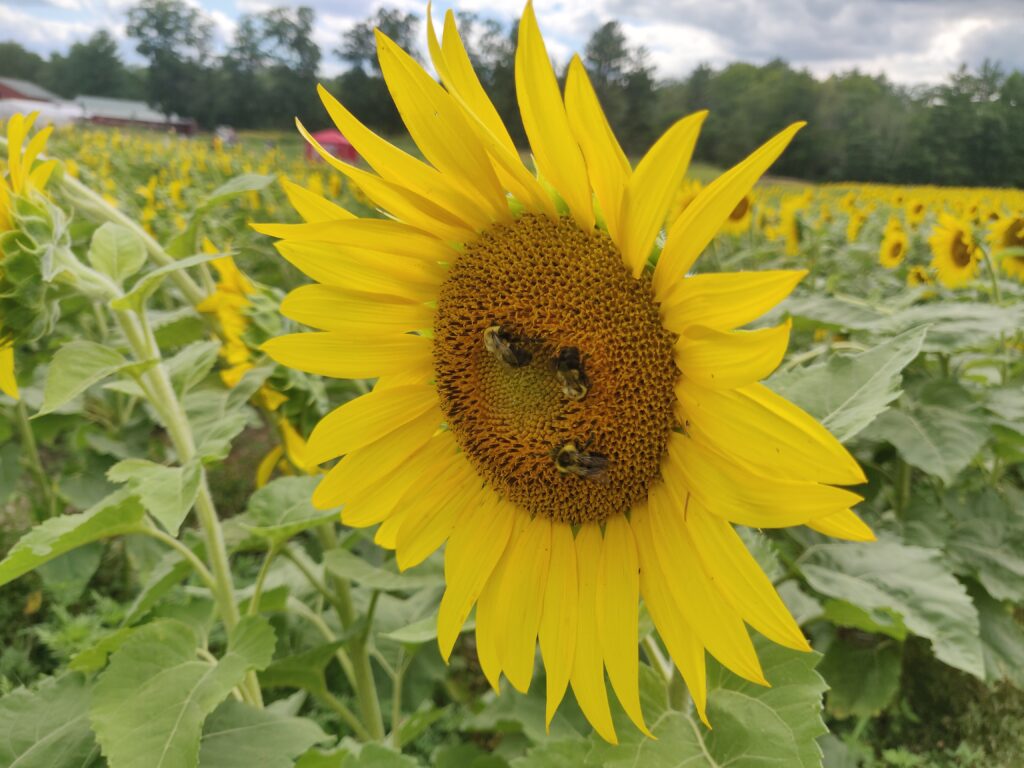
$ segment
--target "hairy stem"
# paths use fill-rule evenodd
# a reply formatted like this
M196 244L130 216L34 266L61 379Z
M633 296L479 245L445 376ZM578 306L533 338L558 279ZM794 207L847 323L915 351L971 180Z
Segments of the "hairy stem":
M23 454L40 490L48 512L46 517L52 518L58 514L58 501L52 483L43 466L33 431L29 419L26 406L23 400L19 400L16 407L17 415L17 423L21 439ZM36 514L36 521L41 522L40 516Z

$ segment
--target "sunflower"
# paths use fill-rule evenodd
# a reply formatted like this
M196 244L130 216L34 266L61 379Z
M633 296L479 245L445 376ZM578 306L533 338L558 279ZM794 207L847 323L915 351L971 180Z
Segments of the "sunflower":
M927 207L923 201L917 198L912 198L905 204L905 215L907 223L910 227L917 227L923 222L927 213Z
M33 192L43 190L56 165L56 161L50 160L36 164L35 161L41 153L52 130L52 125L41 130L25 144L38 113L26 116L19 113L12 116L7 124L7 152L6 173L0 173L0 235L15 228L14 211L15 196L30 196ZM0 326L0 391L16 400L20 396L16 379L13 341L9 333Z
M530 4L519 26L515 68L518 102L538 173L528 170L474 72L449 11L440 42L428 15L428 46L440 84L384 34L376 33L381 71L424 163L377 137L321 87L328 112L374 173L320 154L390 217L364 220L305 190L291 196L305 224L260 226L285 258L319 283L297 288L282 302L282 314L322 331L287 335L266 342L264 351L285 366L337 378L378 378L373 391L343 404L318 423L308 442L311 463L343 458L328 471L312 497L318 508L341 507L344 524L376 526L375 542L394 550L401 570L414 566L445 544L445 591L438 614L438 645L446 660L475 604L479 664L496 691L502 674L521 692L530 686L538 643L546 672L548 724L570 684L584 714L605 740L616 741L604 674L635 726L646 732L638 690L638 604L641 597L706 722L705 651L751 682L766 682L744 622L785 647L809 649L798 626L732 526L771 527L803 524L841 538L869 540L873 534L850 509L861 497L837 486L865 481L856 460L814 419L758 382L783 359L790 325L738 331L790 293L805 271L687 275L691 265L803 124L790 126L702 190L669 227L656 265L649 264L662 224L680 186L705 113L684 118L668 129L633 169L614 137L579 57L571 59L563 97Z
M730 212L729 216L723 226L722 231L732 234L739 235L749 232L753 219L754 199L752 194L747 194L742 197L734 209Z
M946 287L952 289L965 285L976 275L980 258L980 250L976 244L971 226L967 221L948 214L942 214L929 240L933 256L931 265L936 271L938 280Z
M1005 273L1024 282L1024 216L1018 215L1005 217L998 219L992 224L988 238L993 258L998 259L1000 266Z
M917 287L926 286L934 284L934 280L928 269L922 266L913 266L908 270L906 281L908 286L913 287Z
M879 250L879 263L890 270L901 264L906 254L908 246L908 237L897 219L893 217L888 220Z

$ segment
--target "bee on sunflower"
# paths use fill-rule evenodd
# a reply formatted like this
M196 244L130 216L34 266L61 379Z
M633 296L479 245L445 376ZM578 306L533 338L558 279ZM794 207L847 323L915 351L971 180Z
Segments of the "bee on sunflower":
M841 539L870 540L874 535L852 510L861 498L843 487L866 480L853 457L814 419L760 383L784 358L790 325L740 330L791 293L805 270L687 275L695 261L803 124L794 123L702 190L669 225L656 263L650 263L662 226L682 183L705 112L676 122L633 168L610 129L580 58L572 58L562 95L531 4L521 18L515 63L518 102L538 172L528 169L471 66L450 11L439 41L428 11L428 47L440 84L384 34L377 32L378 56L391 95L425 162L375 136L323 88L319 91L329 114L373 170L365 171L332 158L299 126L323 157L390 218L362 219L310 193L292 200L306 224L259 224L285 258L318 282L292 291L280 306L283 315L321 330L273 338L262 348L282 365L337 378L377 378L373 391L338 407L316 426L307 444L311 463L334 463L313 494L315 506L343 506L342 521L351 526L378 526L374 541L395 551L400 569L415 566L444 544L446 588L438 614L438 644L446 660L475 604L477 650L484 674L497 691L502 674L520 692L530 687L538 643L546 673L548 724L570 685L584 714L603 738L616 742L604 672L629 718L647 734L639 696L638 605L641 598L707 722L705 651L750 681L767 683L745 623L787 648L810 649L800 629L732 526L806 526Z
M933 256L931 265L936 272L938 281L947 288L953 289L961 287L971 281L976 275L981 257L981 252L975 239L971 225L965 220L944 212L929 238L929 243Z

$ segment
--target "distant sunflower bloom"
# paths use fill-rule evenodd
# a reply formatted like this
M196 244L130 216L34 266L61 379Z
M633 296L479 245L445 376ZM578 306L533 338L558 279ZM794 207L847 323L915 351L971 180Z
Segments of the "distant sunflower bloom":
M305 224L256 226L276 238L282 255L321 284L297 288L282 303L282 313L323 332L285 335L263 345L277 362L313 373L340 378L379 378L372 392L342 405L319 422L308 442L311 463L344 457L328 471L312 498L319 508L343 505L342 520L352 526L380 525L374 540L396 551L399 568L415 566L445 543L446 590L438 614L438 643L446 660L475 603L477 651L484 674L497 690L502 673L521 692L531 683L538 640L546 672L548 723L571 683L583 713L606 740L615 741L604 672L631 720L646 733L638 689L638 602L642 598L702 717L706 718L705 650L739 675L763 685L765 678L744 623L788 648L809 649L801 631L731 524L776 527L805 524L823 533L862 541L873 534L850 509L861 497L837 486L864 482L859 465L820 424L758 382L779 365L788 344L789 326L737 331L788 295L804 271L686 275L698 256L801 126L793 125L702 190L669 227L656 266L649 263L662 224L684 177L704 113L675 123L633 169L613 135L578 56L570 64L563 98L530 5L525 6L514 65L520 110L539 174L530 173L474 73L449 11L440 43L428 18L428 45L441 85L382 33L377 36L380 65L399 112L427 163L379 139L321 88L327 110L375 174L322 155L392 218L362 220L299 186L288 191Z
M919 266L912 266L907 274L907 286L914 287L926 286L934 284L934 280L929 272L925 267Z
M743 196L731 212L722 228L722 231L733 234L743 234L749 232L753 220L754 200L752 193Z
M907 224L911 227L919 226L924 220L927 213L927 207L923 201L912 197L907 203L905 208L905 212Z
M879 250L879 263L888 269L892 269L900 265L905 258L908 246L908 239L906 233L897 219L891 217L887 224Z
M1001 218L995 221L992 225L988 238L993 258L997 260L1002 270L1007 274L1019 280L1024 281L1024 217L1018 215Z
M25 143L38 113L26 116L19 113L12 116L7 124L7 155L6 170L0 165L0 236L14 228L14 197L26 196L44 189L56 165L55 159L36 164L36 160L45 148L46 141L53 130L52 126L47 126ZM15 399L20 396L16 380L14 350L12 339L8 331L0 326L0 391Z
M980 259L980 251L975 241L971 225L967 221L948 214L942 214L929 240L933 256L931 265L936 271L939 282L948 288L953 289L963 286L972 280L977 272Z

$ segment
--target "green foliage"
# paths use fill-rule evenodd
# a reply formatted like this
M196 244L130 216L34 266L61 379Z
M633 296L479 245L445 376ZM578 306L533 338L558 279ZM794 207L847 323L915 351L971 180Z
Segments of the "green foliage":
M248 670L266 668L274 649L274 631L260 618L247 618L233 631L226 654L214 663L196 658L199 641L190 626L174 621L153 622L137 630L112 654L109 666L100 676L93 692L90 719L103 753L113 768L138 766L142 768L195 768L198 764L203 725L206 719L243 679Z
M200 768L249 768L256 765L272 768L291 768L295 760L312 746L330 739L316 723L305 718L288 716L272 708L256 709L230 699L219 706L205 721L200 747L199 764Z
M127 459L116 464L109 469L106 476L115 483L126 483L131 491L136 494L144 507L171 535L177 535L181 525L195 501L199 491L201 476L198 464L192 461L181 467L168 467L140 459Z
M71 673L56 679L51 678L42 682L35 691L20 689L0 699L0 768L86 768L99 764L99 752L89 725L88 710L93 686L80 675Z
M129 228L115 223L105 223L97 229L93 236L88 254L88 258L92 266L119 285L141 269L146 259L145 245L139 236Z
M239 519L240 524L249 531L274 543L281 543L312 527L337 519L337 512L332 510L325 511L314 508L310 500L318 481L310 477L281 477L272 481L251 496L246 514Z
M130 366L130 362L116 350L101 344L85 340L76 340L66 344L56 352L48 369L42 405L38 415L44 415L60 408L95 384Z

